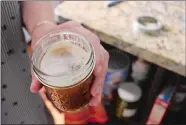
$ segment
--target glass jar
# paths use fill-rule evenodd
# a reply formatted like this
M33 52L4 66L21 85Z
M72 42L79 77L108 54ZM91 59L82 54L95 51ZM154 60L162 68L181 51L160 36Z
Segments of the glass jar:
M142 92L140 87L134 83L130 83L131 82L127 83L124 83L120 84L119 88L118 89L118 96L116 112L116 116L119 118L126 120L130 119L136 114L139 102L142 95Z
M37 78L43 84L47 91L48 96L51 101L60 111L67 112L76 111L80 109L88 104L91 98L91 94L90 92L94 77L92 73L94 69L95 65L95 54L93 48L88 39L81 35L81 34L70 31L59 30L50 33L41 38L34 47L31 59L32 59L32 65L34 73ZM42 69L43 61L48 53L50 54L50 58L48 58L48 62L46 63L45 68L52 67L48 70ZM64 67L69 67L64 72L62 68L54 68L60 61ZM53 57L57 55L61 58L56 61ZM69 56L66 60L64 53L66 54L68 51ZM71 60L79 57L83 60ZM51 70L58 71L59 72L52 73ZM86 54L86 58L81 55ZM51 54L48 52L57 52ZM70 46L70 48L66 47L64 46ZM74 50L78 50L77 52Z

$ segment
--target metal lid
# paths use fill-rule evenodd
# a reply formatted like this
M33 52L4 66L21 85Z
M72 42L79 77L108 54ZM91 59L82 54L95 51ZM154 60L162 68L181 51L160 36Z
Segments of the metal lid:
M142 94L141 88L137 85L133 83L121 83L121 84L118 89L118 94L121 99L128 102L135 102L139 100L141 98Z
M162 28L162 25L160 21L154 17L148 16L139 16L141 17L137 17L133 24L133 30L136 31L142 32L151 33L158 31Z

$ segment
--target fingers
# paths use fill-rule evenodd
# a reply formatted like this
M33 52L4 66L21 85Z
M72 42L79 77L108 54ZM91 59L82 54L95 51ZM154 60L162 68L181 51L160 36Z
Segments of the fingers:
M73 30L73 31L78 33L81 34L88 39L93 47L94 50L96 55L99 56L100 46L100 41L99 37L90 31L81 26L79 27L75 27ZM97 50L99 51L96 51Z
M100 65L96 67L101 67L101 69L94 69L93 75L94 73L95 78L92 89L91 90L91 94L95 97L99 94L97 93L101 93L100 92L102 88L101 89L104 79L105 79L104 76L105 78L104 74L104 70L103 72L104 68L104 59L103 55L101 59L100 57L100 63L95 65ZM98 70L100 71L97 71Z
M100 104L102 96L102 94L103 82L105 78L103 77L97 77L94 82L93 85L92 90L91 88L91 93L93 96L92 100L91 100L89 105L92 106L98 106L96 105Z
M95 53L96 59L96 66L98 66L99 62L100 64L99 58L100 60L100 41L97 35L96 35L90 31L88 30L78 23L74 21L69 21L65 23L58 26L60 27L57 28L62 29L64 29L65 31L65 29L81 34L88 39L93 47ZM95 67L95 69L100 69L101 67L98 68L98 67Z
M30 88L30 90L32 93L36 93L41 89L42 85L41 84L35 76L36 75L32 75L32 80Z
M93 72L95 76L99 76L101 72L103 69L102 65L103 59L104 61L103 55L100 49L95 50L97 51L97 53L96 51L97 55L95 55L96 59L96 62L95 67ZM100 48L100 47L99 46L99 48ZM99 54L99 55L98 56L98 54Z
M91 94L93 95L93 99L91 100L90 105L94 105L94 106L99 104L101 102L102 94L103 85L105 78L106 73L108 68L108 64L109 56L108 52L101 46L101 49L100 49L102 53L100 65L102 68L101 73L98 75L97 73L96 77L95 82L94 80L93 86L91 90Z
M96 35L90 31L86 29L81 26L82 27L77 27L73 29L73 31L81 34L87 38L90 42L92 46L95 53L96 63L94 71L95 73L93 74L98 75L99 75L100 71L101 73L102 67L100 63L103 62L100 60L104 58L100 58L104 55L100 55L102 54L102 48L100 48L101 44L100 45L100 41L97 35Z
M49 99L48 99L46 95L46 91L44 87L39 91L39 93L40 95L47 108L51 114L54 120L54 123L57 124L64 124L65 120L65 118L64 114L59 112L53 105Z
M48 108L52 115L53 116L59 115L60 113L53 105L49 100L46 95L46 91L44 87L39 91L39 93L40 95L47 108Z

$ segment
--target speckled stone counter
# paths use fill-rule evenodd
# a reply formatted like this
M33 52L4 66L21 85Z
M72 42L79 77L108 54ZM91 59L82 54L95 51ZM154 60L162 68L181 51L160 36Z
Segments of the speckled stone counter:
M106 1L65 1L60 4L57 8L57 13L64 18L77 21L83 24L88 28L96 33L100 38L100 39L106 43L116 47L122 50L142 58L148 61L153 63L184 76L186 76L186 65L185 56L186 52L185 31L185 1L131 1L123 2L113 7L109 8L105 5ZM150 36L143 34L134 35L132 27L133 21L136 17L147 15L153 16L160 20L168 29L167 31L162 31L161 35L155 36Z

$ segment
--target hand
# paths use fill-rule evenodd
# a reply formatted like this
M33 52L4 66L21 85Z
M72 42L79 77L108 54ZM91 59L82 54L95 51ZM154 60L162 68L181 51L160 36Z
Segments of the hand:
M93 86L91 89L91 93L93 97L91 101L90 100L90 105L94 106L98 105L101 101L102 95L103 84L107 70L108 66L109 55L107 51L103 48L98 37L95 34L84 28L79 24L73 21L70 21L63 24L56 26L48 28L47 29L49 30L43 30L38 28L38 30L34 32L32 36L33 40L33 44L31 45L34 45L38 39L46 33L52 31L62 29L64 29L76 32L81 34L87 37L90 41L94 49L96 58L96 65L93 74L95 75L95 79L93 85ZM37 92L42 87L38 80L33 76L31 86L31 91L33 92ZM41 34L43 35L40 35Z
M40 95L47 108L51 114L53 118L55 124L64 124L65 122L65 118L64 114L59 112L53 105L49 100L46 95L46 91L44 87L42 87L42 88L39 92Z

